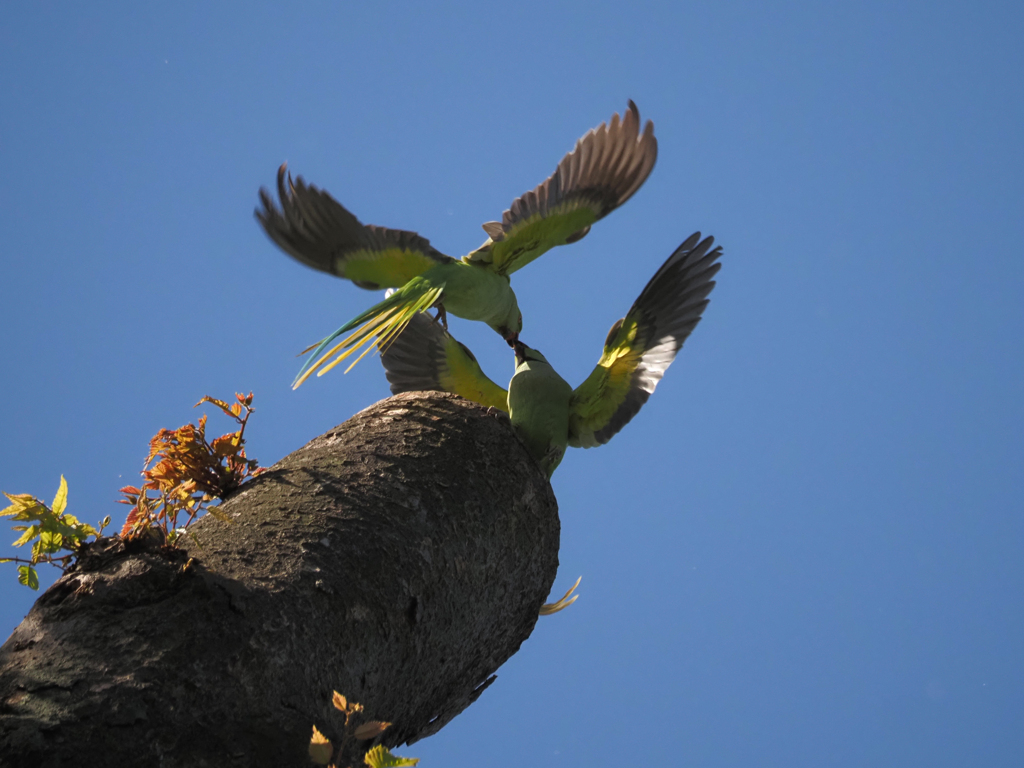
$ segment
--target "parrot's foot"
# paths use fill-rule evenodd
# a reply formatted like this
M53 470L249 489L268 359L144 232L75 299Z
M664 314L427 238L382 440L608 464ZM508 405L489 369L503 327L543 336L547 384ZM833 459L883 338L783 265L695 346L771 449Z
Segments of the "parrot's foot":
M544 616L550 615L558 612L566 608L575 602L579 595L574 595L570 597L581 581L582 577L579 577L571 588L565 594L561 599L553 603L546 603L542 605L539 611L539 615Z
M489 416L496 418L500 420L509 421L510 419L508 413L500 409L493 406L488 406L485 413Z
M447 332L448 330L446 311L443 305L439 304L436 305L437 311L435 318L434 318L436 322L439 322L443 329Z

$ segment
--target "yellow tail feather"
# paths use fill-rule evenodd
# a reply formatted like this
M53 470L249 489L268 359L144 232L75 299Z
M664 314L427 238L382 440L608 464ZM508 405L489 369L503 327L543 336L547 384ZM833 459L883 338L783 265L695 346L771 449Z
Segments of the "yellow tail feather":
M339 349L345 349L336 358L318 371L316 375L321 376L332 369L358 350L365 344L369 344L363 352L346 368L345 374L368 353L376 346L372 343L375 338L374 330L382 325L386 328L396 321L395 316L401 317L400 308L395 308L366 322L337 345L323 355L317 362L314 367L319 367L322 363Z
M400 309L396 307L390 309L371 319L348 336L325 352L311 365L293 385L293 389L297 388L315 371L319 368L334 354L339 350L353 343L363 330L370 326L375 327L386 321ZM336 365L353 350L350 350L317 373L320 375Z
M372 350L384 351L404 329L417 313L428 310L441 296L444 287L437 287L416 297L409 303L392 307L371 318L329 350L322 354L293 386L298 388L315 370L320 377L365 346L363 350L353 362L344 370L346 374ZM325 361L340 351L336 358L325 365Z

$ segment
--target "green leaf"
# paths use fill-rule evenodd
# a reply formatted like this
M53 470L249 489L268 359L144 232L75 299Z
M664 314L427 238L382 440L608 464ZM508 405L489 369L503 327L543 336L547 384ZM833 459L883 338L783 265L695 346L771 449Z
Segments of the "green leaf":
M29 494L18 494L14 495L5 493L4 494L13 504L0 512L0 516L9 516L23 511L41 503Z
M39 527L35 525L25 527L25 531L19 539L14 542L13 546L21 546L30 541L38 535L39 531ZM22 526L18 526L15 530L23 528Z
M35 568L29 565L23 565L18 568L19 573L18 580L20 584L27 586L34 590L39 590L39 585L38 576Z
M63 475L61 475L60 485L53 502L51 508L55 515L61 515L66 507L68 490L67 483Z
M204 549L196 535L189 529L185 529L185 531L189 537L200 551L204 554L206 554L206 550Z
M220 511L219 511L218 507L207 507L206 511L216 519L222 522L233 524L237 522L235 519Z
M39 519L41 515L49 511L41 502L31 497L26 497L31 499L31 503L27 502L23 503L15 497L8 495L8 497L17 502L5 509L0 516L13 516L13 520L21 520L25 521L35 519Z
M418 764L419 758L406 758L393 755L387 748L382 745L378 745L366 753L364 757L364 762L371 768L402 768L408 766L414 766Z
M45 531L40 534L39 549L40 553L45 554L51 554L55 553L61 549L63 545L63 537L61 533Z

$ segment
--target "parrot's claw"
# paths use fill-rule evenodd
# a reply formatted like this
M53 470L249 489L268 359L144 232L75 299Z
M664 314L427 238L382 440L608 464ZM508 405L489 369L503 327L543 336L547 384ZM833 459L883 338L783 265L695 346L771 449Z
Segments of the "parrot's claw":
M434 319L438 322L447 333L448 329L446 311L443 305L439 304L435 307L437 308L437 313Z
M500 409L493 406L488 406L486 410L486 415L491 416L500 420L509 421L509 415L504 411Z
M546 603L541 606L539 611L539 615L544 616L550 615L558 612L566 608L575 602L579 596L578 594L570 597L582 580L582 576L577 579L575 583L565 594L561 599L553 603Z

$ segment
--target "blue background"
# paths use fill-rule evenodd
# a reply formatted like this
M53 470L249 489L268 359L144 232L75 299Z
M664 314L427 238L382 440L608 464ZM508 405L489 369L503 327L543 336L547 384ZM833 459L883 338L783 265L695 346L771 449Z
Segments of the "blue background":
M724 266L705 318L641 414L605 448L570 452L553 479L563 523L558 595L582 573L581 598L569 611L544 620L479 701L436 737L400 751L423 758L421 765L1015 766L1024 764L1024 521L1024 354L1024 181L1024 6L1016 3L726 3L303 4L81 5L42 2L4 8L0 28L0 216L3 307L0 489L52 499L62 472L70 484L69 511L89 521L125 515L116 490L136 480L151 434L195 419L198 398L255 390L249 453L268 465L388 393L383 371L373 359L289 391L299 352L378 297L296 264L270 244L252 218L258 187L272 184L280 162L329 191L366 222L418 231L457 257L483 242L481 226L550 174L578 137L633 100L656 125L660 158L646 186L577 245L556 250L515 276L527 343L540 349L574 386L588 375L607 331L674 247L697 228L725 246ZM511 375L511 354L491 331L455 319L451 327L499 382ZM0 628L6 637L38 596L16 583L14 565L0 566ZM212 415L211 432L228 431L227 419Z

